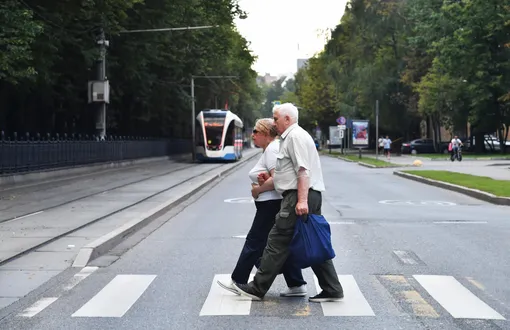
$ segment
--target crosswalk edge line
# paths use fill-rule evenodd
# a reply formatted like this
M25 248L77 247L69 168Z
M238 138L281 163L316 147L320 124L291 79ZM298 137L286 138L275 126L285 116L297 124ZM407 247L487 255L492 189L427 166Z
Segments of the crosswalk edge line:
M342 301L336 302L322 302L321 305L324 316L375 316L373 310L361 291L353 275L338 275L339 280L343 288L345 297ZM321 292L317 277L314 274L314 280L317 292Z

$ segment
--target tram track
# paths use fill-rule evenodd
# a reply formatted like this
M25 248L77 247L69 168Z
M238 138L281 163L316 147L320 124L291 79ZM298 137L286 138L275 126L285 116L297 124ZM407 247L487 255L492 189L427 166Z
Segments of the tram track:
M114 215L127 210L131 208L147 201L170 190L187 183L199 177L205 173L201 172L169 186L159 190L147 196L129 204L97 217L83 223L69 230L60 233L36 245L30 247L12 256L0 261L0 266L19 258L27 254L51 243L57 240ZM48 208L37 211L32 214L64 206L71 203L121 188L138 183L173 173L191 169L201 165L197 164L198 165L186 166L163 173L114 187L78 198ZM0 226L5 223L22 218L20 217L12 219L7 219L0 222ZM214 170L224 165L220 164L217 166L209 168L209 170Z
M0 219L0 225L25 218L67 205L88 198L103 194L132 185L153 179L158 177L162 177L173 173L194 168L201 165L196 163L196 165L184 166L160 173L139 179L132 181L106 189L98 191L83 195L79 197L68 200L49 206L23 213L22 213L17 216L8 218ZM216 167L210 169L218 168L220 165Z

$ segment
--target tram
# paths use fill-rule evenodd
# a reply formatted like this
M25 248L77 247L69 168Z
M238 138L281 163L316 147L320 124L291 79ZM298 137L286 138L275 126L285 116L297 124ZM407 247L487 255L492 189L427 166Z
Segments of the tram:
M199 113L196 118L196 134L195 139L196 143L195 148L196 159L200 161L213 160L223 160L236 161L242 158L243 144L243 121L236 115L228 110L219 110L213 109L211 110L204 110Z

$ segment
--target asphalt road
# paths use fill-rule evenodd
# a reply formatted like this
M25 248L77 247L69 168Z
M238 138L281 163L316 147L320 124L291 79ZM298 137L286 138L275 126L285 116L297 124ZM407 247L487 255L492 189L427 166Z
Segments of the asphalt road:
M322 160L327 189L324 195L323 212L331 224L333 244L337 255L334 261L347 297L341 303L309 304L306 298L280 298L278 293L286 287L280 276L262 302L252 302L223 291L215 283L216 279L227 276L233 269L254 214L255 207L250 201L248 171L256 160L252 160L203 195L107 268L85 268L76 274L68 272L18 303L0 321L0 329L475 329L510 329L510 289L507 284L510 277L510 240L510 209L485 203L462 195L393 176L391 169L370 169L324 156ZM313 273L308 269L304 271L310 296L316 294Z

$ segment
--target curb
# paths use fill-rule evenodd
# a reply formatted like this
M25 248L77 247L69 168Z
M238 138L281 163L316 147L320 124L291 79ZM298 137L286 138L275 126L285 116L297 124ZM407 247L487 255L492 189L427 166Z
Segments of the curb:
M73 263L72 267L86 267L89 262L94 259L109 251L122 242L125 238L129 236L169 211L170 209L183 202L210 183L219 177L225 176L238 167L260 154L259 152L255 152L253 155L243 158L231 166L216 174L207 178L196 187L184 195L168 201L152 209L144 214L120 227L104 235L80 249Z
M510 161L510 158L496 157L487 158L479 157L469 157L463 156L462 161L504 161L502 160ZM444 158L432 158L416 156L406 156L406 157L415 159L419 159L431 161L450 161L450 157L448 155Z
M342 160L346 162L355 163L357 163L357 161L354 161L346 158L340 157L335 157L338 159Z
M8 188L23 183L30 184L36 182L64 178L68 176L88 174L101 170L131 166L135 165L169 160L180 161L190 159L190 155L186 153L177 155L158 157L136 159L113 162L100 163L50 169L32 172L18 173L4 175L0 175L0 187L4 187Z
M347 162L354 163L356 163L361 166L368 167L366 168L378 169L397 168L403 167L407 167L410 165L388 166L378 166L371 164L366 163L362 161L356 161L345 158L339 156L337 157L333 157Z
M467 195L471 197L485 201L493 204L506 206L510 206L510 198L497 196L490 193L449 183L444 182L436 180L425 178L415 175L398 171L394 171L393 174L401 177L422 183L441 188L448 190L453 191Z
M378 167L374 165L366 163L360 161L359 160L358 165L370 168L385 168L383 167Z

